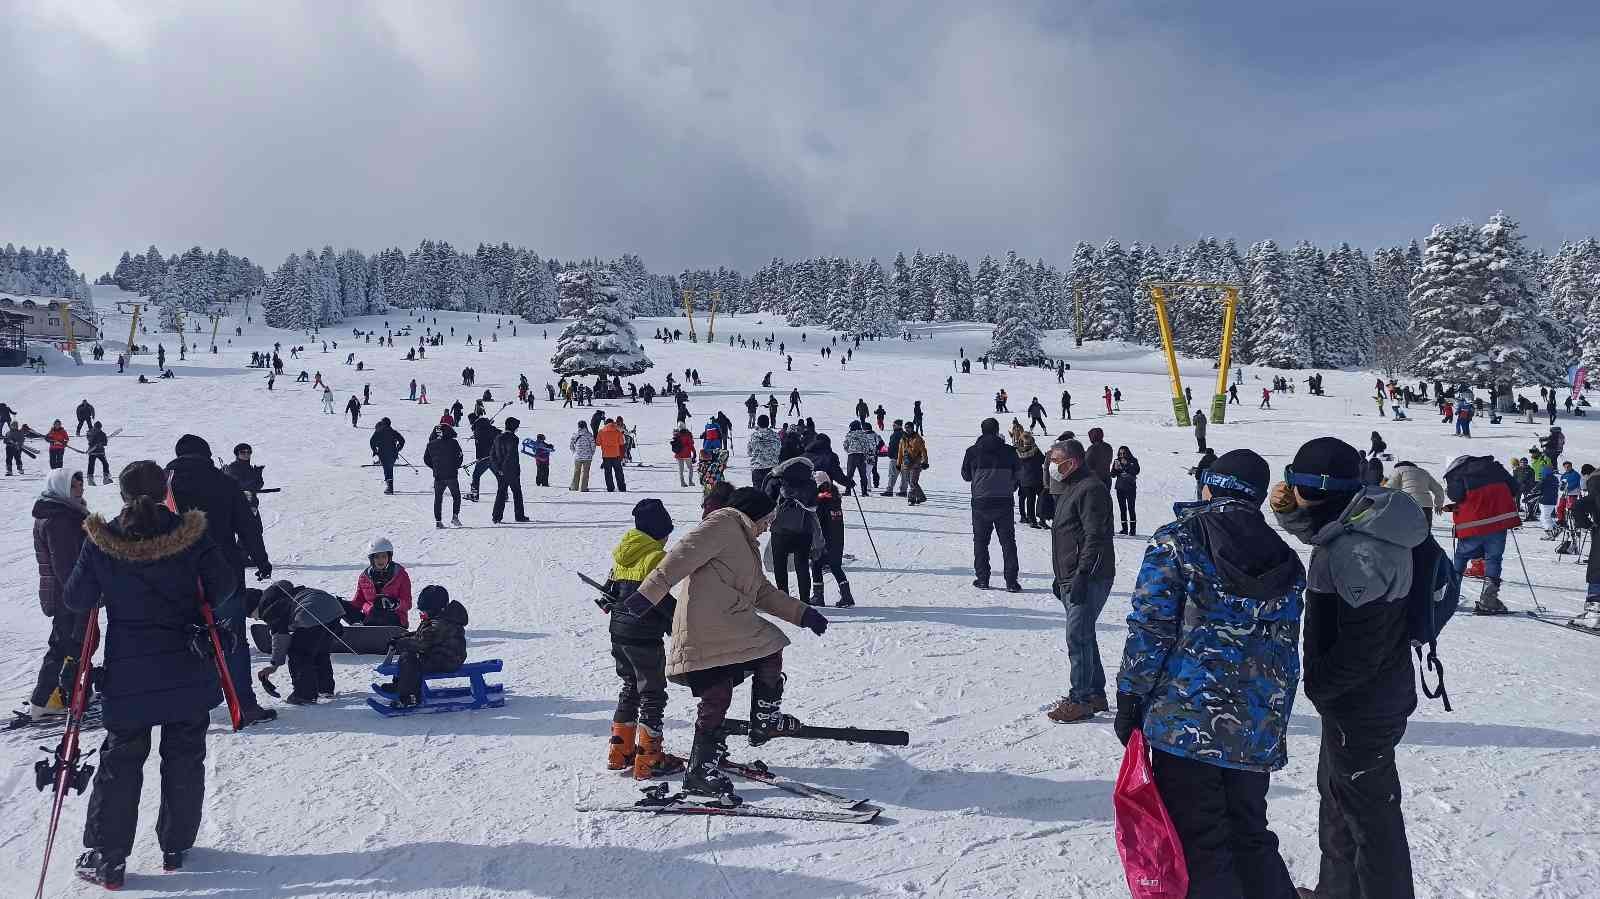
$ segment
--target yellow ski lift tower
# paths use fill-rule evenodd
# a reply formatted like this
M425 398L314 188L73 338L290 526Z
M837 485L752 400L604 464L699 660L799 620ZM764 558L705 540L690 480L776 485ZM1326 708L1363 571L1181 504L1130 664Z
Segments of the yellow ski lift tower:
M127 345L127 354L130 360L134 352L135 343L134 339L136 335L141 309L141 304L135 303L132 306L132 314L130 320L130 330Z
M72 329L72 311L70 303L63 301L56 301L55 305L58 313L61 317L63 341L67 352L72 354L76 349L76 344Z
M720 300L720 290L712 292L712 300L709 312L707 335L708 344L714 340L714 326L717 307Z
M1148 283L1161 336L1171 384L1176 422L1181 427L1191 426L1190 414L1182 386L1173 344L1173 335L1166 303L1166 291L1181 288L1218 289L1224 291L1224 315L1216 391L1213 397L1210 421L1214 423L1224 423L1227 401L1227 380L1231 357L1232 341L1241 284L1209 282L1181 282L1164 281Z
M694 289L683 289L683 301L688 323L688 335L691 342L697 342L693 316L692 314Z

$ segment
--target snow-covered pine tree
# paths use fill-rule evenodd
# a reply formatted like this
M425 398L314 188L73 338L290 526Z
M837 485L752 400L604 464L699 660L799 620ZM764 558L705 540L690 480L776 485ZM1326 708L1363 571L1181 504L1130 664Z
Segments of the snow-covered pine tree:
M878 260L874 258L869 261L862 276L865 307L865 333L885 338L896 337L900 331L900 322L897 300L890 288L883 269Z
M1300 303L1302 298L1291 261L1272 240L1259 242L1251 247L1247 264L1248 290L1251 313L1246 326L1249 352L1240 359L1258 364L1282 368L1301 368L1311 363L1311 352L1304 335L1305 313Z
M1046 331L1065 327L1067 323L1067 313L1063 310L1062 295L1062 278L1060 272L1040 257L1032 267L1033 281L1032 288L1038 310L1038 320L1041 328Z
M558 309L557 286L546 265L535 253L523 250L519 251L513 278L511 306L514 312L530 323L548 323L556 320Z
M1306 241L1299 241L1289 255L1289 269L1296 296L1295 307L1300 317L1294 326L1307 348L1307 356L1301 366L1322 368L1336 365L1339 357L1334 342L1339 339L1336 327L1330 325L1329 295L1326 257L1318 247Z
M1370 355L1370 331L1365 323L1365 294L1371 285L1363 283L1358 261L1348 243L1342 243L1326 257L1327 298L1318 320L1322 333L1327 365L1339 368L1353 367L1365 362Z
M638 341L632 322L634 311L632 299L618 282L611 267L600 265L563 271L556 279L558 292L566 304L577 309L576 319L566 326L559 337L552 363L555 372L565 375L633 375L641 373L653 365Z
M1085 241L1080 241L1074 249L1065 286L1069 317L1067 327L1076 333L1081 321L1082 335L1085 340L1107 340L1110 333L1105 326L1108 316L1102 306L1102 299L1099 293L1098 266L1098 254L1094 246Z
M903 251L899 251L893 263L890 278L890 290L897 304L900 317L909 318L913 310L912 289L912 275L910 266Z
M1028 264L1013 250L1008 253L1007 260L996 279L993 304L996 308L997 323L992 335L988 354L992 363L1002 363L1017 366L1034 365L1043 361L1044 355L1041 347L1042 333L1038 324L1036 304L1031 295L1032 279Z
M1477 234L1469 223L1448 226L1436 225L1426 240L1420 268L1413 280L1410 295L1410 317L1415 340L1411 369L1423 377L1454 381L1471 381L1493 369L1492 352L1485 352L1474 321L1480 297L1476 280Z
M1137 258L1135 297L1135 332L1138 343L1149 346L1160 346L1159 328L1149 288L1150 283L1167 280L1171 277L1168 258L1159 247L1153 245L1143 246L1135 244L1140 249ZM1135 261L1135 255L1130 252L1130 266Z
M931 321L934 315L937 266L937 257L924 254L919 247L915 252L910 267L911 280L909 309L900 317L907 320Z
M1091 327L1087 321L1085 326L1101 339L1130 340L1134 331L1134 274L1128 258L1119 241L1112 237L1100 250L1095 271L1094 288L1096 296L1092 306L1099 319Z
M995 294L1000 274L1000 267L991 256L985 255L979 264L972 280L972 313L975 321L992 322L996 321L996 299Z

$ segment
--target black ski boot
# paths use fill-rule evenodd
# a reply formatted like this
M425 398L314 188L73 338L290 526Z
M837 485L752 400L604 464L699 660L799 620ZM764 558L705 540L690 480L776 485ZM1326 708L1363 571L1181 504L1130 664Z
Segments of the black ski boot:
M163 870L169 872L180 870L183 868L185 855L184 851L173 851L167 852L163 851Z
M125 879L125 860L113 860L103 857L99 850L88 850L78 857L76 868L76 874L80 880L99 885L108 890L119 890L123 887Z
M812 585L812 590L808 605L815 607L825 607L825 603L824 586L820 579Z
M1501 582L1499 578L1486 578L1483 590L1473 609L1473 613L1477 615L1501 615L1509 613L1509 609L1499 600L1498 595Z
M394 493L393 485L392 481L388 481L385 488L384 493L386 495L393 495Z
M764 684L759 680L753 678L751 688L751 706L748 739L750 747L757 747L774 738L794 733L800 728L800 721L781 712L781 705L784 688L782 679L775 685Z
M846 581L840 581L838 585L840 597L836 605L839 608L849 608L855 606L855 602L852 595L849 583Z
M742 798L735 794L730 778L719 769L718 762L726 752L717 733L708 733L697 727L682 786L685 793L708 799L715 804L731 807L742 804Z

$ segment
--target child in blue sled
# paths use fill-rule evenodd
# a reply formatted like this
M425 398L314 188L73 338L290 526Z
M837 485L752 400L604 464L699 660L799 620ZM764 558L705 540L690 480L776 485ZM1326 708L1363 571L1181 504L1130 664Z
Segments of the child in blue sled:
M430 584L419 593L417 608L422 614L422 622L415 632L396 638L391 645L398 668L392 682L379 686L381 691L395 695L393 708L408 708L420 705L422 674L453 672L465 663L467 657L465 631L469 619L467 609L458 601L451 600L445 587Z

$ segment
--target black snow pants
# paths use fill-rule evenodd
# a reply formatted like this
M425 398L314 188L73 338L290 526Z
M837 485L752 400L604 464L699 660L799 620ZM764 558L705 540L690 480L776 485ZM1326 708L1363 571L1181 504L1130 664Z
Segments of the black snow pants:
M96 461L98 461L104 477L108 484L110 481L109 466L104 450L90 450L88 454L88 469L87 474L89 479L93 479L95 472L95 467Z
M109 730L99 752L99 762L88 807L83 841L86 848L99 849L104 859L123 860L130 854L134 842L143 777L143 767L151 748L151 726ZM191 849L200 826L205 796L205 740L210 721L206 715L190 720L160 724L160 803L155 832L161 849L169 853Z
M513 508L514 518L520 521L526 518L524 507L523 493L519 475L508 475L499 479L492 514L492 520L498 524L502 519L507 499L508 492L513 500Z
M1189 878L1188 899L1286 899L1295 895L1295 885L1278 850L1278 838L1267 826L1266 797L1270 782L1270 774L1221 767L1155 750L1153 754L1153 769L1157 787L1181 840Z
M612 654L616 672L622 684L613 718L614 723L623 724L638 723L644 725L657 734L661 733L667 698L666 665L664 643L644 644L623 643L612 639Z
M1129 525L1130 529L1136 529L1136 488L1119 489L1115 491L1116 495L1120 522Z
M76 657L82 649L83 627L87 620L85 616L62 608L53 618L45 655L41 663L36 685L30 698L32 705L44 706L60 684L63 662L69 657ZM71 696L63 692L61 701L64 706L71 701Z
M1382 723L1364 721L1359 724L1341 722L1324 714L1317 778L1320 797L1319 832L1321 859L1317 899L1411 899L1414 895L1411 862L1403 817L1395 748L1405 732L1406 720L1404 716Z
M433 503L433 512L436 522L442 522L442 502L445 492L449 492L452 499L452 517L459 517L461 506L461 493L458 478L452 477L447 480L435 480L433 487L434 494Z
M1019 523L1027 523L1031 524L1037 521L1038 501L1042 488L1038 487L1023 486L1019 488L1018 494L1019 502Z
M1019 567L1011 502L1007 501L1003 506L971 506L974 547L974 568L976 580L985 583L989 581L991 573L989 546L991 535L998 535L1002 553L1005 583L1009 585L1018 581Z
M340 627L335 623L326 627L301 628L293 632L287 655L287 662L292 687L291 696L302 699L315 700L319 693L334 693L335 689L330 655L333 644L333 635L329 629Z
M780 591L788 593L788 568L792 557L798 593L790 594L803 599L810 594L810 566L812 545L810 534L772 533L771 548L774 565L774 582Z

